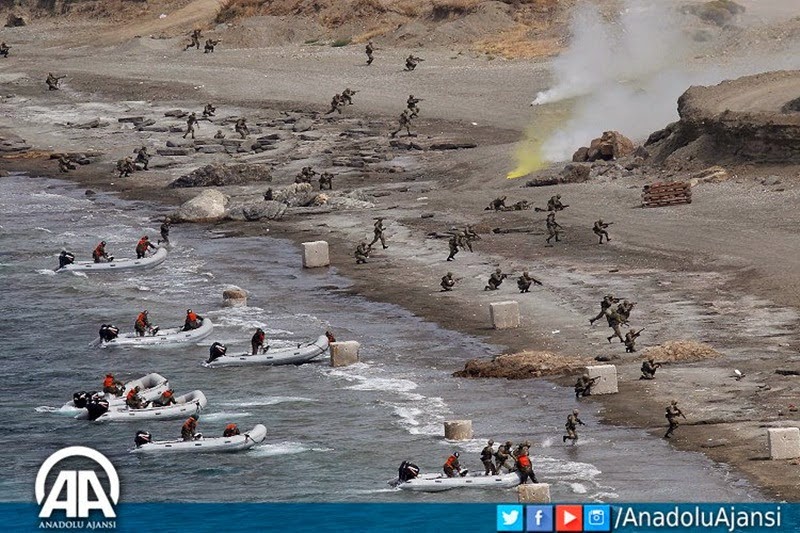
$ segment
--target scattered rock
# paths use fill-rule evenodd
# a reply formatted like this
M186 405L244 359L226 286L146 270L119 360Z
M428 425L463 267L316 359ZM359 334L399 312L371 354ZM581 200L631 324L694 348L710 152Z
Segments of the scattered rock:
M720 353L707 344L694 341L670 341L663 344L645 349L642 354L645 359L651 357L660 362L673 362L696 361L720 357Z
M307 132L299 134L299 138L302 140L307 141L317 141L323 139L323 134L319 132Z
M193 141L183 140L176 141L170 140L166 140L166 146L170 148L186 148L193 147L194 145Z
M88 122L79 124L72 124L71 127L78 129L90 129L109 126L109 123L101 121L98 117Z
M225 215L225 208L228 198L216 189L209 189L204 191L194 198L182 204L173 217L175 219L179 221L190 222L207 222L221 220Z
M560 176L562 180L561 183L581 183L589 180L591 169L589 165L577 163L569 163L561 171Z
M144 122L145 118L146 117L140 116L134 116L132 117L123 117L118 119L119 124L120 123L127 123L138 124Z
M202 153L208 153L206 154L215 153L219 153L227 151L225 147L226 146L209 144L210 145L203 145L198 147L197 150Z
M440 143L435 143L430 145L429 149L434 150L443 151L448 150L469 149L477 147L477 144L473 142L442 142Z
M143 121L138 123L134 124L137 130L142 131L144 127L145 128L155 125L156 121L153 119L147 119Z
M514 354L498 356L492 359L472 359L467 361L464 370L453 373L454 377L524 379L548 375L558 375L578 372L591 363L591 359L573 356L565 356L547 352L525 351Z
M26 26L26 22L23 17L9 12L5 26L6 27L19 27Z
M291 129L295 132L304 132L309 130L313 128L314 124L313 120L306 118L301 118L294 123Z
M189 148L161 148L156 150L156 154L163 156L187 156L194 152L194 150Z
M311 184L305 183L300 183L298 184L292 184L284 188L279 190L273 194L274 200L285 204L290 207L306 206L310 204L315 195Z
M174 109L176 110L171 110L164 113L165 118L166 117L170 117L181 118L186 117L189 113L180 109Z
M762 179L761 184L765 186L775 186L781 184L781 180L778 176L772 175Z
M580 147L573 155L573 162L590 162L598 160L613 160L625 157L633 153L635 148L633 142L628 138L616 131L605 131L601 137L592 140L589 147Z
M232 220L249 221L253 221L265 219L268 220L281 219L286 212L287 208L286 204L274 200L272 201L254 201L230 207L226 216Z
M584 162L588 160L588 155L589 147L580 147L574 153L572 157L572 162Z
M262 164L211 164L196 169L190 173L175 180L169 186L173 188L186 187L201 187L235 185L241 185L253 182L272 181L270 167ZM223 150L221 145L204 145L200 150L213 147Z
M727 181L730 177L727 171L722 166L715 165L694 174L690 177L689 182L691 187L694 187L701 183L718 183Z
M96 194L96 192L90 189L88 189L85 191L85 195L88 196L95 196Z

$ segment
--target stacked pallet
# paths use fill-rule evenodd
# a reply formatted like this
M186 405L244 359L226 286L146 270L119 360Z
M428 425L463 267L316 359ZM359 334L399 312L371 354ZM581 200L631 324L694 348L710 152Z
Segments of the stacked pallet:
M643 207L657 207L691 203L691 188L689 182L670 182L666 183L655 183L643 186L642 197L642 203Z

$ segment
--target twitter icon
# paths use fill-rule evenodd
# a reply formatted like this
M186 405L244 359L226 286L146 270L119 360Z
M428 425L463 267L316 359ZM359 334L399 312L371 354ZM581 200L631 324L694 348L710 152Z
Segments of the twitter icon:
M523 516L524 514L522 505L497 505L497 532L521 532L524 530L523 523Z

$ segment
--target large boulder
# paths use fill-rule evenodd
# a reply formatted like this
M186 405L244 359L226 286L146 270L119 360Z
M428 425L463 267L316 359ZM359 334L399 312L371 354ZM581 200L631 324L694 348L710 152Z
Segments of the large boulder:
M683 12L693 14L707 23L722 27L728 25L739 14L745 12L745 7L731 0L713 0L700 4L689 4L682 7Z
M628 138L616 131L605 131L600 138L593 139L588 147L581 147L573 154L572 158L573 162L592 162L598 160L613 160L625 157L633 153L635 149L633 142Z
M174 188L183 187L198 187L240 185L256 182L271 181L270 166L259 164L211 164L196 169L190 173L177 179L169 185Z
M228 201L227 197L217 190L213 189L209 189L204 191L194 198L182 204L173 216L173 218L179 221L190 222L203 222L216 221L222 219L226 213L225 207Z
M290 207L297 207L306 206L312 204L317 195L314 191L312 185L308 183L296 183L282 189L274 193L273 200L283 203Z
M230 207L227 213L227 217L233 220L246 221L253 221L265 219L272 220L281 218L285 213L287 209L286 204L276 201L268 201L259 200L235 205Z

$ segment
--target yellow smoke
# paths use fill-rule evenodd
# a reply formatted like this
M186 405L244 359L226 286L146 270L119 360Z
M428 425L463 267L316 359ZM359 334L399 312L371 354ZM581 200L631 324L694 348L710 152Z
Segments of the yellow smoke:
M570 113L571 105L557 105L549 108L547 113L539 112L534 122L526 129L524 138L517 145L514 156L516 164L515 168L507 174L507 179L516 179L537 171L547 166L549 162L545 158L542 148L545 142L567 118Z

